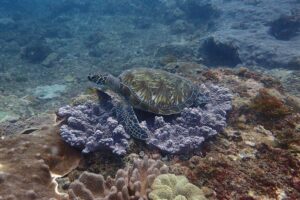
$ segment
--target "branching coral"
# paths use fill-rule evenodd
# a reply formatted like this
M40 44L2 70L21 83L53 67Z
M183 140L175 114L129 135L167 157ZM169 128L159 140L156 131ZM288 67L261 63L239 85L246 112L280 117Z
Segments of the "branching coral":
M83 199L86 200L112 200L110 199L119 200L148 200L148 193L150 192L150 188L155 178L156 177L161 174L168 173L168 167L160 161L156 161L145 157L143 160L139 159L134 160L133 166L124 169L120 169L116 174L115 178L108 177L106 181L102 175L85 172L75 181L70 185L69 190L70 199L73 200Z
M164 175L159 175L154 181L151 187L153 191L149 193L149 198L152 200L205 200L206 198L201 190L197 187L189 182L185 176L177 176L173 174L162 174Z

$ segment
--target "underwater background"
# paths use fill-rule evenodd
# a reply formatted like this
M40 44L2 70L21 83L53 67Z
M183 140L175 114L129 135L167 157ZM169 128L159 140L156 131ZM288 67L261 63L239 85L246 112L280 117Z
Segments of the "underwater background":
M0 0L0 199L80 199L84 200L97 199L177 200L226 199L300 199L300 0L90 0ZM144 142L131 137L123 122L114 113L114 96L99 94L94 84L88 81L88 75L101 72L109 73L117 77L124 71L140 67L171 72L166 81L172 82L174 73L198 86L200 91L209 97L204 107L186 107L178 115L166 116L134 110L138 120L135 124L149 132L149 139Z

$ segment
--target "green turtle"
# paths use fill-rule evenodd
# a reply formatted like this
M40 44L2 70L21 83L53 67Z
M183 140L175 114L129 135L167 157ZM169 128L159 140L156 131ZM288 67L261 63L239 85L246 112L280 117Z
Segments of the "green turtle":
M148 138L148 134L144 129L139 126L138 120L133 109L134 108L161 115L169 115L179 113L186 107L194 106L198 106L206 103L207 99L200 91L198 87L190 81L182 77L162 70L147 68L134 68L123 72L119 77L115 77L110 74L105 73L91 74L88 77L89 80L97 84L100 88L100 90L104 92L108 90L113 91L121 100L116 107L115 110L117 118L124 127L125 131L129 133L133 137L141 140L145 140Z

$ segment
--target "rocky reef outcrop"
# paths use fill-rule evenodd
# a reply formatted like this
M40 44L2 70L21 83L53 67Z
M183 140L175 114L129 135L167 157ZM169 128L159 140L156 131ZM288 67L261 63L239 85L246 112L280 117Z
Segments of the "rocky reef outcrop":
M39 199L43 200L55 198L64 200L68 199L66 195L62 194L57 191L57 183L55 182L55 178L66 175L77 167L81 159L81 155L75 150L67 146L60 138L58 132L59 128L43 120L43 126L24 130L20 134L11 136L2 136L0 142L0 199L19 199L28 200Z

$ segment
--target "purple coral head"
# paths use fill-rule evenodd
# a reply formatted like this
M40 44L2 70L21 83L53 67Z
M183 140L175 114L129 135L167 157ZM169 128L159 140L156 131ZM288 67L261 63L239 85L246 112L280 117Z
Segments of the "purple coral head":
M207 85L201 85L201 89L208 97L209 101L204 107L184 108L180 115L169 122L165 121L164 117L155 117L154 124L152 127L146 126L151 132L149 140L147 142L148 145L158 148L165 152L173 154L187 152L194 150L200 147L204 141L222 131L226 125L226 114L231 108L231 102L232 96L229 90L225 88L214 85Z
M110 149L114 153L120 155L124 155L129 146L128 141L129 137L126 133L122 125L120 125L118 121L113 118L113 114L104 110L101 106L93 102L89 101L81 105L78 105L73 107L69 106L65 106L59 109L57 113L59 117L66 118L66 123L62 126L60 130L60 134L64 141L65 141L72 146L81 149L83 153L88 153L104 149Z
M175 154L192 151L200 147L204 141L222 131L226 125L226 114L231 108L231 103L232 95L228 89L214 85L206 85L202 84L200 88L203 93L207 95L209 100L205 106L201 107L184 108L181 113L170 120L163 116L154 116L154 123L149 123L145 121L140 123L141 128L145 129L149 133L149 137L146 142L149 146L157 148L164 152ZM60 133L64 141L71 145L80 149L85 153L96 151L103 149L109 149L114 153L120 155L124 155L129 147L129 142L130 137L126 132L124 128L115 118L111 111L107 111L98 104L89 101L81 105L73 106L65 106L59 109L57 114L61 117L66 118L66 122L61 128Z

